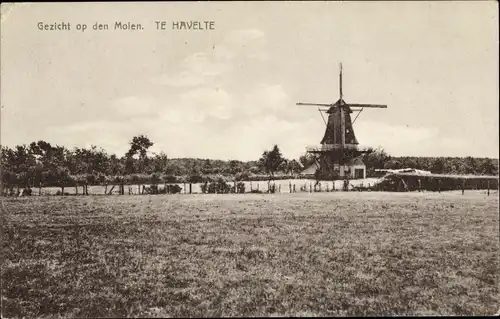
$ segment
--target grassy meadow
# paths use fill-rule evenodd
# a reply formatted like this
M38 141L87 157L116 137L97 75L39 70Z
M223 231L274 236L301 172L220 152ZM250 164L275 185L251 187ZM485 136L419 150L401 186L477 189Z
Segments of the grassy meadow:
M421 315L492 315L500 307L498 193L488 197L484 191L468 191L463 195L459 192L429 193L336 192L330 193L195 195L26 197L2 199L2 275L2 317L87 317L314 316Z

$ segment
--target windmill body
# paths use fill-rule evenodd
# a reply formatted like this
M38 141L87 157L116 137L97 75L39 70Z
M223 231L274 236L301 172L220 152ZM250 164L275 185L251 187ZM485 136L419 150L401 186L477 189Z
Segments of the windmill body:
M370 104L349 104L344 101L342 91L342 66L340 69L340 97L338 101L332 104L312 103L297 103L297 105L308 105L317 106L319 111L328 114L327 120L324 119L326 126L325 132L319 146L306 147L308 153L314 154L316 160L317 174L320 179L357 178L366 178L366 167L359 156L368 150L360 147L354 132L353 125L364 108L386 108L386 105ZM357 113L353 121L351 115L355 112ZM321 109L318 107L329 107L326 109Z

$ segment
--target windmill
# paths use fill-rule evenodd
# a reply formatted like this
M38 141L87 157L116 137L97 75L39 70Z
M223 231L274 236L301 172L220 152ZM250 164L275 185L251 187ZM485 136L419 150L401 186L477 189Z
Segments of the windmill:
M367 149L360 148L353 129L353 125L364 108L387 108L387 105L373 104L346 103L343 98L342 83L342 64L340 64L339 83L339 100L333 104L315 103L297 103L297 105L302 105L317 106L320 113L326 126L325 133L319 147L307 147L307 152L314 155L320 178L325 179L346 178L366 178L366 169L359 156L367 151ZM356 117L351 121L351 113L357 112ZM328 118L326 121L322 112L328 114ZM326 109L321 107L329 107Z

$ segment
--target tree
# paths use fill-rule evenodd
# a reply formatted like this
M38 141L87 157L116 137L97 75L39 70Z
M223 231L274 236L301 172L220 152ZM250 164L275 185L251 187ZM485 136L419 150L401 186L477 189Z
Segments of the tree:
M390 160L384 164L384 168L387 169L398 169L402 168L402 166L401 162L398 161L393 159L394 160Z
M474 158L469 156L465 158L464 169L466 174L477 174L477 160Z
M65 195L64 190L66 186L68 186L74 182L74 181L71 177L68 170L63 166L58 166L55 172L55 176L61 188L61 195Z
M241 164L243 164L240 161L232 160L229 163L229 172L231 175L235 175L238 173L242 172Z
M480 170L482 174L487 175L498 175L498 171L492 160L488 158L485 158L480 165Z
M397 159L401 161L403 167L406 168L412 168L419 169L417 162L414 157L403 157Z
M159 173L167 173L168 158L166 154L163 152L158 153L160 154L154 154L153 161L152 160L153 167L153 171Z
M259 160L259 166L268 174L269 178L268 183L269 187L271 180L274 180L275 173L281 168L285 161L278 146L275 144L271 151L265 151Z
M208 174L213 173L213 169L212 162L210 159L205 159L207 160L204 160L203 166L201 170L202 174Z
M188 174L191 176L195 176L200 175L200 170L196 162L193 161L190 165ZM206 172L205 174L207 174Z
M56 175L55 171L56 167L53 163L54 147L49 143L40 139L38 142L31 142L30 147L31 152L35 158L36 163L35 174L35 181L38 185L39 189L39 195L41 194L42 188L44 184L48 181L50 182L50 178Z
M145 158L147 155L147 151L150 147L154 145L154 144L147 136L143 135L138 135L140 136L135 136L130 143L130 148L126 155L128 157L132 157L135 155L139 154L139 158Z
M441 158L435 158L432 164L431 172L436 174L440 174L444 173L445 165L445 163L443 159Z
M290 173L295 175L296 174L300 174L301 170L302 172L302 168L301 164L296 160L294 159L290 161L288 161L287 166L288 173L290 174Z
M12 152L9 153L10 158L8 160L11 172L15 174L18 192L21 185L24 187L33 186L33 181L35 176L36 166L36 159L32 152L31 153L31 148L24 145L17 145Z
M121 175L125 174L125 166L124 161L120 160L115 154L113 154L109 157L109 161L108 170L105 175Z
M125 167L127 175L133 174L137 172L144 173L147 165L147 150L155 144L146 136L142 135L133 137L130 143L130 147L129 151L125 154ZM139 156L137 163L134 159L135 155ZM121 184L121 189L123 189L123 184ZM139 189L141 186L139 183Z
M364 154L362 159L368 169L378 169L385 168L386 163L392 158L385 152L385 150L381 147L380 147L376 149L370 149L368 152Z
M310 166L315 163L315 160L314 155L310 154L311 153L307 153L299 157L299 162L302 164L303 168L306 168Z

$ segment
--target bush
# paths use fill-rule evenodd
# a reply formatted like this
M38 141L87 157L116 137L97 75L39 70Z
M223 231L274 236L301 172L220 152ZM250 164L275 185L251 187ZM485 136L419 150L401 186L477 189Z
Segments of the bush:
M216 180L209 183L207 181L205 184L201 185L201 189L203 193L227 193L231 192L231 188L233 188L222 178L220 178Z
M157 185L152 185L150 186L144 186L144 192L147 194L159 194L159 190Z
M161 181L160 175L156 173L153 173L150 178L150 180L151 184L156 185L160 183Z
M249 180L250 175L246 172L243 172L235 174L235 180L238 181L244 181Z
M99 183L99 178L97 174L86 174L85 178L86 182L86 184L90 185L94 185Z
M200 183L204 182L204 178L200 175L191 175L193 176L189 176L188 181L190 183Z
M177 177L172 175L167 175L165 176L164 176L163 180L165 181L163 182L170 183L179 183L179 181Z
M182 188L178 185L174 184L175 185L167 185L165 190L164 188L164 192L171 194L176 194L181 192Z
M485 177L473 176L466 178L459 176L448 175L434 176L403 174L391 174L384 177L381 182L374 185L373 190L386 191L414 191L419 189L423 190L434 191L460 190L463 186L465 189L498 189L498 179ZM401 188L401 180L404 180L403 188Z
M237 193L245 193L245 184L242 182L238 182L236 186Z
M267 175L250 175L245 178L240 180L251 181L267 181L269 180L269 176ZM276 175L278 176L274 176L273 180L280 180L295 179L299 179L304 178L304 176L292 175Z
M203 177L203 182L215 182L222 181L227 182L231 179L227 176L226 176L219 174L211 174Z

